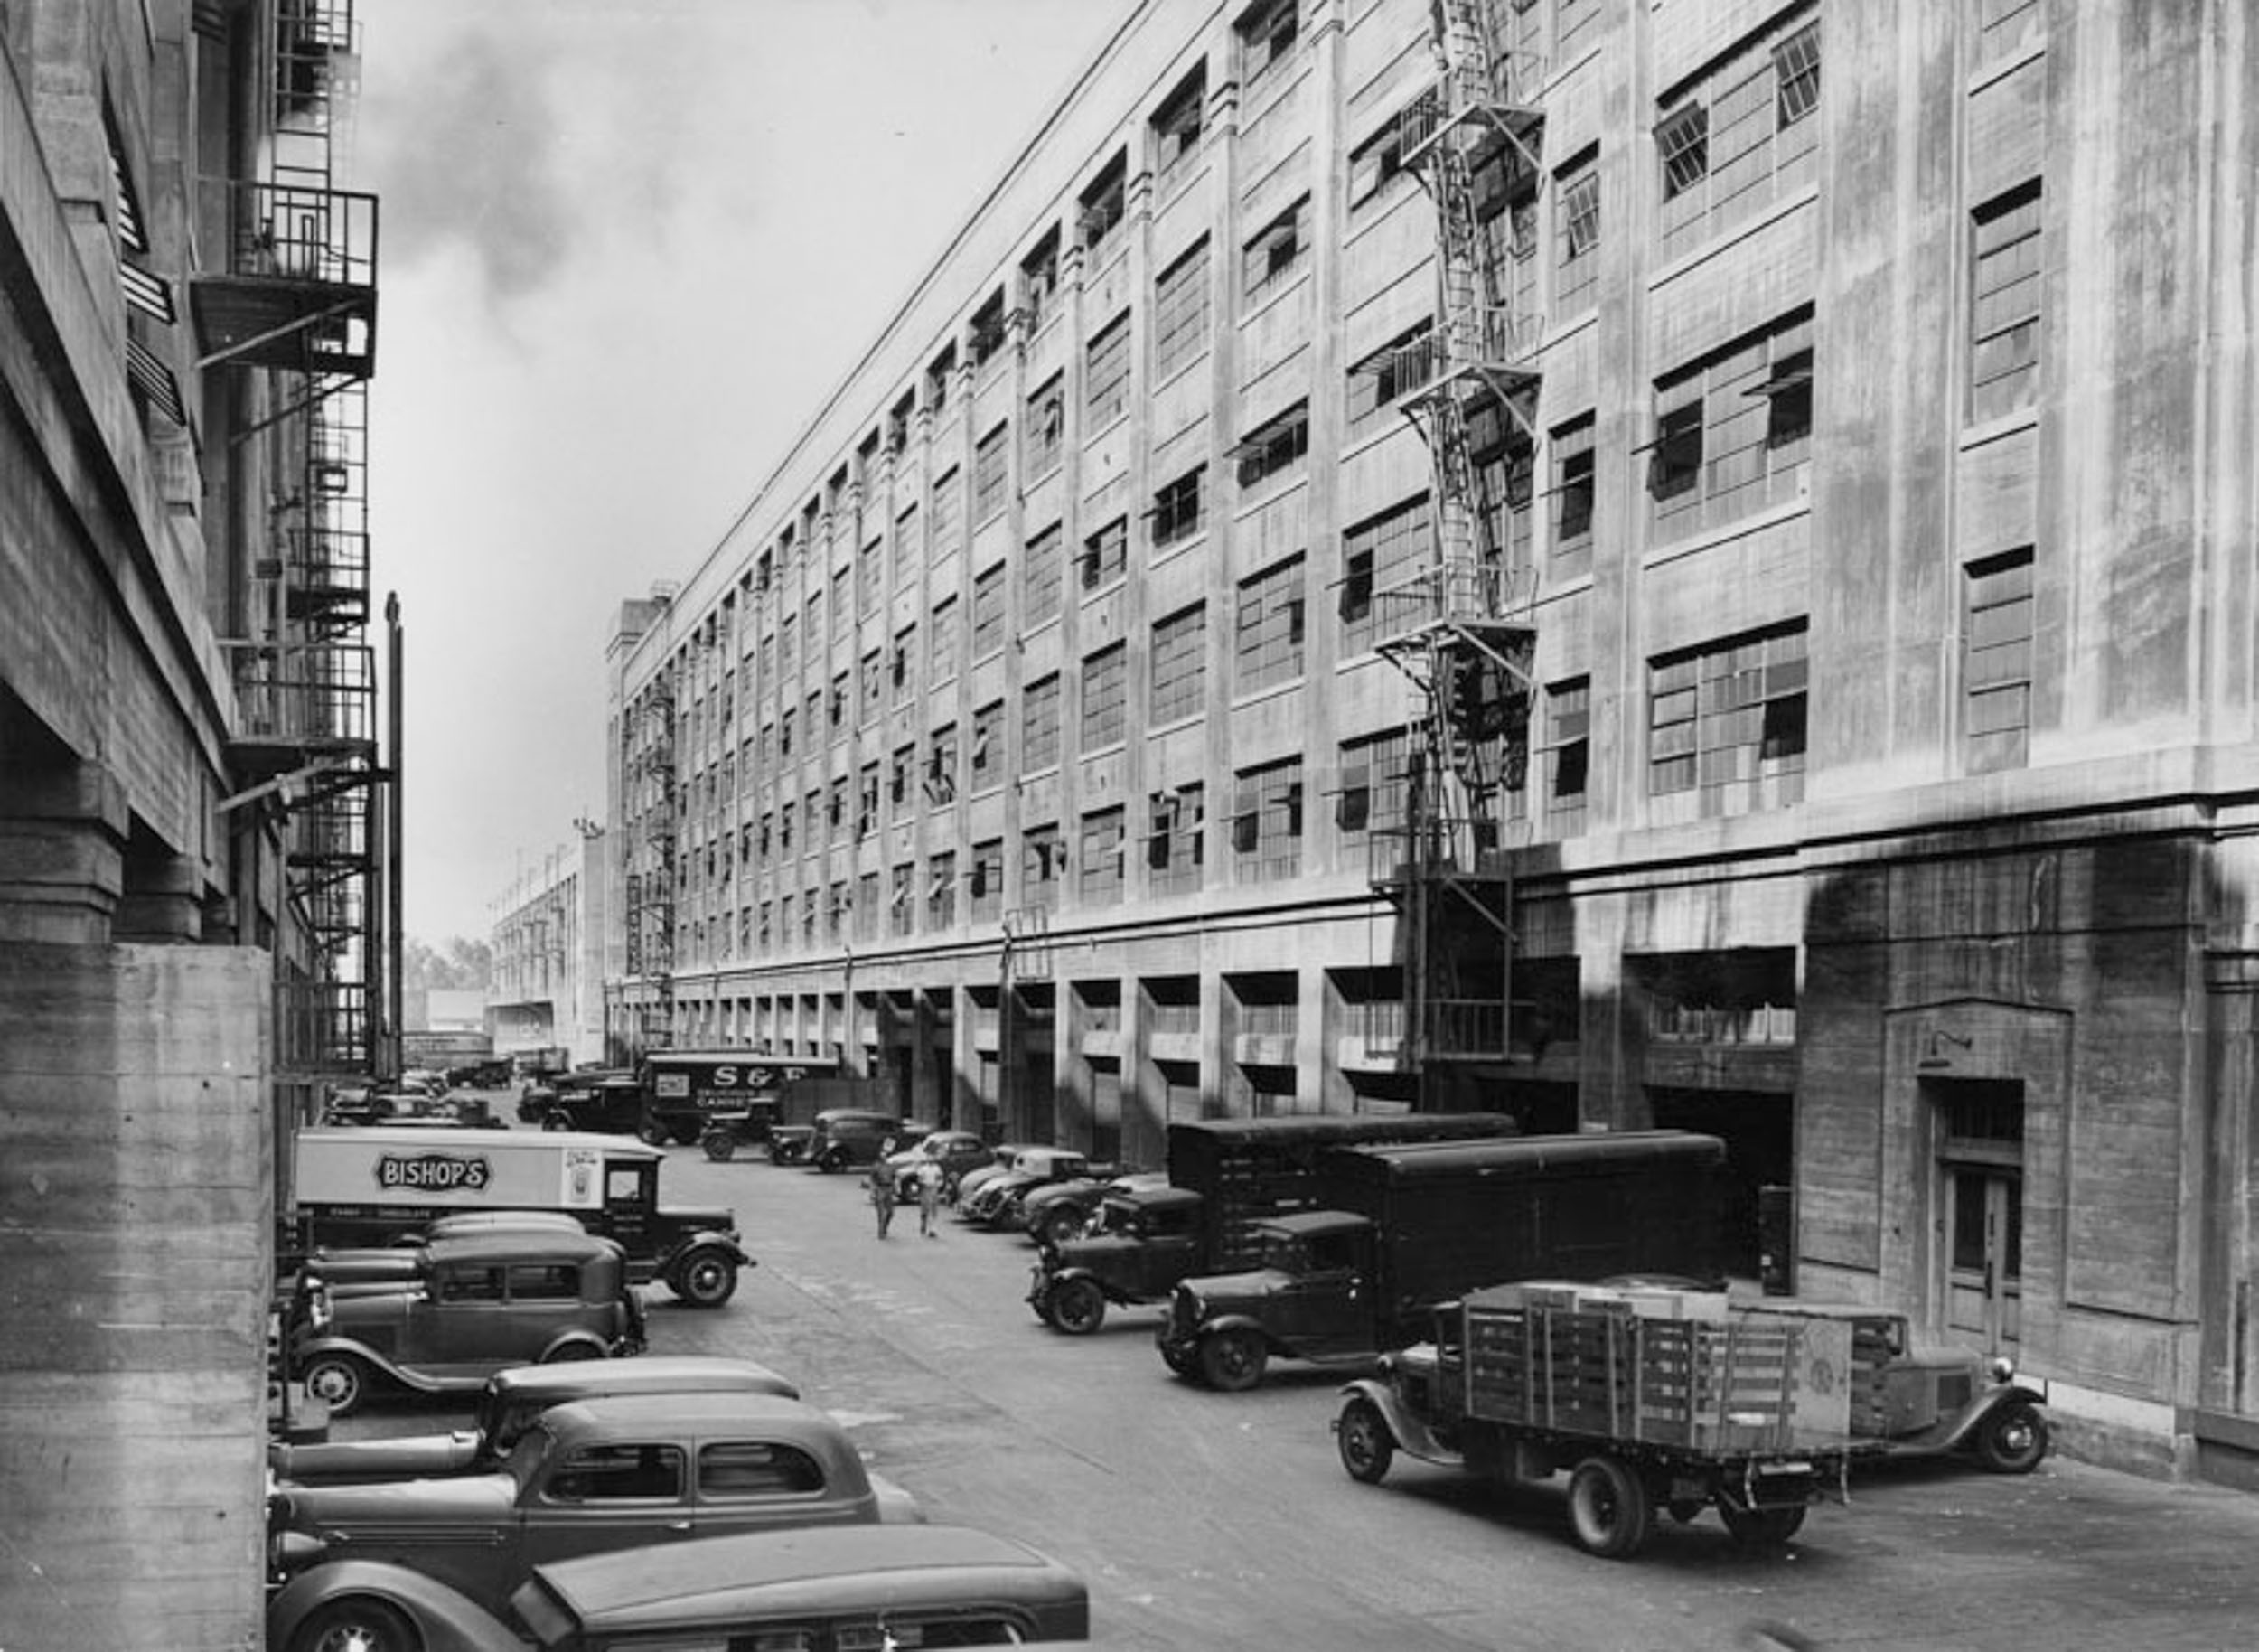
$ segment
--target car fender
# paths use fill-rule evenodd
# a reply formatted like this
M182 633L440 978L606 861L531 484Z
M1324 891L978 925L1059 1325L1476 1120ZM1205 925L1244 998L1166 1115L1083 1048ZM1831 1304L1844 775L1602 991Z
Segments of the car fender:
M590 1350L595 1357L612 1357L614 1343L586 1331L576 1330L562 1333L545 1345L536 1363L550 1363L562 1358L577 1356L567 1351L583 1349ZM640 1343L630 1338L622 1340L635 1344L634 1351L640 1350Z
M717 1252L738 1268L749 1268L758 1264L733 1235L715 1230L700 1230L682 1235L657 1262L656 1275L663 1280L670 1278L694 1257Z
M875 1497L878 1521L882 1524L925 1524L929 1518L913 1493L883 1475L871 1474L868 1478Z
M1213 1337L1231 1331L1244 1330L1253 1333L1269 1352L1280 1352L1280 1346L1260 1319L1242 1313L1231 1313L1214 1316L1202 1320L1193 1332L1195 1342L1204 1342Z
M2044 1388L2038 1389L2020 1382L2013 1382L1988 1390L1972 1404L1950 1431L1938 1437L1929 1449L1939 1452L1955 1450L1966 1443L1984 1421L2007 1405L2024 1403L2039 1409L2048 1403Z
M1379 1413L1397 1448L1412 1457L1448 1466L1462 1466L1463 1455L1439 1443L1425 1421L1405 1405L1390 1383L1376 1379L1361 1379L1344 1384L1338 1392L1343 1404L1336 1412L1334 1425L1337 1430L1341 1413L1354 1398L1370 1402Z
M349 1353L390 1379L419 1392L431 1393L440 1392L442 1384L426 1375L399 1365L354 1338L332 1336L309 1341L292 1352L293 1373L303 1370L305 1365L318 1356L330 1353Z
M357 1598L378 1598L406 1612L416 1624L426 1652L525 1652L525 1644L509 1626L455 1589L408 1567L376 1561L343 1560L324 1562L295 1576L273 1595L267 1611L266 1645L285 1652L298 1630L315 1611L340 1600Z

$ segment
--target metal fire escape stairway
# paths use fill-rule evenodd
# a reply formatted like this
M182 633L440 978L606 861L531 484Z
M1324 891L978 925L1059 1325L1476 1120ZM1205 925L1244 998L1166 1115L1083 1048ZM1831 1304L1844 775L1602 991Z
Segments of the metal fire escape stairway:
M654 676L639 717L630 720L625 737L631 743L627 773L635 777L643 794L641 868L629 872L626 973L642 979L649 995L642 1003L635 1043L640 1051L668 1047L673 1043L675 899L678 873L679 801L675 758L675 668L669 664Z
M350 124L357 65L352 0L270 0L259 17L265 95L258 176L213 182L204 217L224 226L222 258L190 286L202 371L225 366L267 375L258 418L231 436L236 447L257 442L265 462L267 540L252 552L244 636L230 638L240 718L229 755L239 789L222 806L278 805L284 818L286 896L309 938L304 960L285 956L277 971L277 1066L286 1083L371 1073L377 1059L370 1006L378 793L389 777L378 766L376 666L364 634L370 613L365 385L375 366L377 199L332 188L333 168Z
M1529 94L1542 80L1542 66L1523 54L1494 51L1483 0L1437 0L1431 10L1439 76L1399 116L1401 161L1432 198L1438 215L1436 325L1386 364L1432 456L1432 556L1374 597L1381 652L1407 675L1421 703L1411 723L1402 827L1373 879L1398 915L1393 953L1401 975L1404 1009L1399 1066L1418 1075L1422 1107L1463 1104L1474 1064L1495 1068L1509 1057L1514 908L1506 845L1507 797L1523 787L1533 704L1534 569L1504 565L1497 524L1502 501L1491 496L1470 427L1503 418L1533 444L1541 318L1507 305L1484 221L1482 179L1507 174L1542 181L1538 153L1544 117Z

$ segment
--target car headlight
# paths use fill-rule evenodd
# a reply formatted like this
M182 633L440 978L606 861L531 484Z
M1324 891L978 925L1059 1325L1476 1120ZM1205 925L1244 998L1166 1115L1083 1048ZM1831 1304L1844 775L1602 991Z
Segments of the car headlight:
M2013 1361L2004 1356L1996 1356L1990 1362L1989 1370L1994 1384L2006 1384L2013 1381L2015 1371Z
M327 1555L329 1544L322 1538L308 1532L286 1529L276 1534L269 1544L269 1560L274 1574L278 1577L288 1577L322 1561Z

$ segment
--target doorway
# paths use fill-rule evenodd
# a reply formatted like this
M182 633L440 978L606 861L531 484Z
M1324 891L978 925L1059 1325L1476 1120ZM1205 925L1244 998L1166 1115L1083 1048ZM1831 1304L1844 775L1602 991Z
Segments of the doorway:
M1923 1084L1932 1103L1936 1128L1935 1197L1941 1238L1945 1329L1990 1353L2011 1350L2020 1341L2024 1089L2020 1080L1928 1079Z

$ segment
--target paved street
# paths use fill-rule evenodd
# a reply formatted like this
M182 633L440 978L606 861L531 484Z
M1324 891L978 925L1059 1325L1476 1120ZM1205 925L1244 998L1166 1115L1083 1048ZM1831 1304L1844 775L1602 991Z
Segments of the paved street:
M2212 1488L2162 1485L2053 1460L2029 1478L2002 1479L1950 1464L1891 1471L1856 1487L1851 1507L1822 1506L1785 1556L1754 1557L1732 1549L1714 1518L1662 1529L1645 1554L1627 1564L1589 1559L1569 1541L1560 1484L1500 1489L1401 1459L1382 1488L1353 1484L1337 1465L1328 1428L1338 1377L1288 1366L1248 1396L1214 1394L1169 1377L1151 1346L1155 1309L1117 1311L1095 1338L1072 1339L1042 1328L1021 1300L1032 1247L944 1219L944 1237L927 1242L906 1208L882 1245L856 1181L745 1160L718 1166L678 1147L661 1182L670 1201L733 1203L759 1264L723 1311L699 1312L651 1290L655 1350L743 1354L776 1366L850 1426L876 1469L911 1488L933 1516L1018 1535L1078 1567L1092 1582L1097 1638L1110 1647L1732 1648L1759 1621L1786 1622L1831 1649L2244 1648L2259 1634L2259 1499ZM355 1418L341 1434L428 1427L431 1408Z

